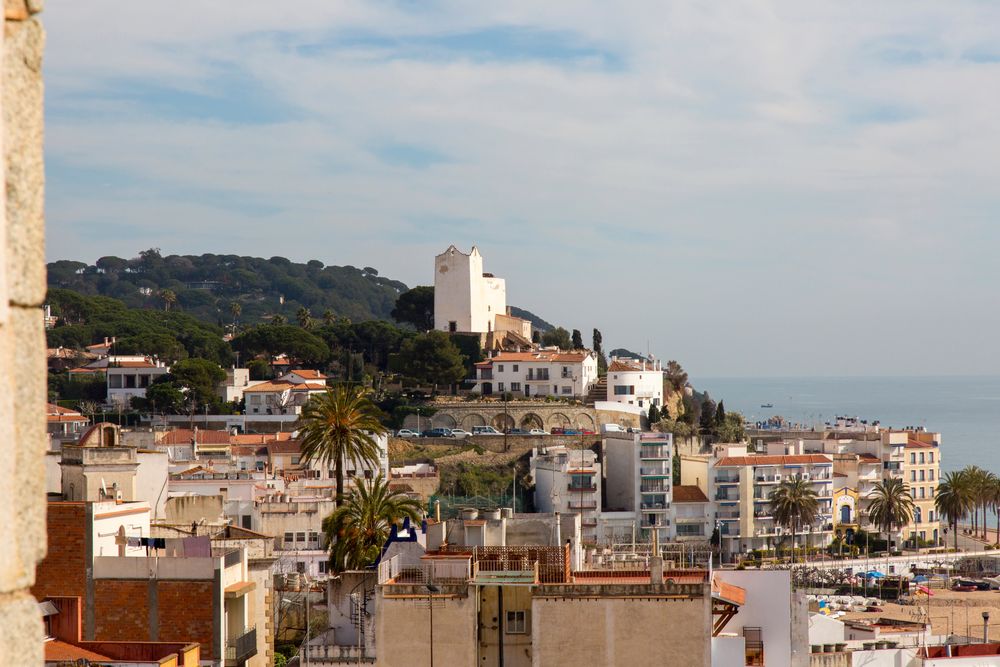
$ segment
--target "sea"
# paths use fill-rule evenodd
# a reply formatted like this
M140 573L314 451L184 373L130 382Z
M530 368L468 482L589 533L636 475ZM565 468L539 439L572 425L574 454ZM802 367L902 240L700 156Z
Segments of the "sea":
M973 464L1000 474L1000 376L949 376L945 377L798 377L776 378L691 378L691 384L701 391L707 391L714 401L723 400L726 411L739 411L752 423L778 415L789 421L808 425L821 425L835 420L837 416L856 417L894 427L925 427L928 431L941 432L941 469L947 472Z

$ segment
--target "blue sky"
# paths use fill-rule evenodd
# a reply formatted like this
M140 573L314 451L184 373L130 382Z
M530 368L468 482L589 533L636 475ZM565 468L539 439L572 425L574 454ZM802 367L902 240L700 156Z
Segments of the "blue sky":
M273 3L115 3L99 1L48 6L47 94L48 256L92 261L105 254L132 256L148 246L175 253L230 252L372 267L412 285L431 282L433 255L450 245L479 245L490 271L507 278L509 301L570 328L602 328L606 343L678 359L695 375L843 375L1000 373L997 351L1000 220L1000 7L991 3L733 2L729 3L443 2L296 2L275 13Z

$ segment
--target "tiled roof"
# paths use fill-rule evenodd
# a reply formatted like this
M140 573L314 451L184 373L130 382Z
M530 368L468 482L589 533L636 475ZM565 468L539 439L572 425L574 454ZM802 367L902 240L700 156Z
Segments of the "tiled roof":
M862 463L881 463L881 459L874 455L867 453L863 453L858 456L858 461Z
M590 355L590 351L572 351L568 352L549 350L541 350L532 352L502 352L481 364L487 366L493 363L531 362L554 363L581 363Z
M911 439L906 443L905 448L923 449L930 448L934 448L934 444L925 442Z
M215 430L197 429L197 444L230 444L230 432L223 430ZM181 428L166 432L160 441L160 444L168 445L191 444L195 431Z
M725 582L718 575L714 575L712 582L712 589L713 595L718 597L725 601L740 605L745 604L746 598L746 591L741 587Z
M61 422L89 422L89 418L76 411L52 404L47 404L47 421L52 423Z
M296 440L290 440L288 441L268 443L266 446L270 454L275 454L300 453L300 443Z
M832 459L828 456L815 454L805 455L755 455L724 457L715 464L715 467L763 465L791 465L832 463Z
M289 375L295 375L304 379L324 379L327 377L318 371L310 369L299 369L288 372Z
M673 493L672 498L674 503L685 503L708 502L708 498L698 486L690 485L678 485L673 487Z
M644 370L639 364L624 360L615 359L609 364L608 371L611 372L635 372Z
M113 658L108 657L69 643L54 639L45 642L44 648L45 662L62 664L68 662L76 663L76 661L85 659L85 660L93 663L104 662L112 662Z
M254 392L282 392L287 390L296 391L301 391L305 390L312 391L320 391L328 389L325 384L308 382L295 384L289 381L269 381L244 389L244 394Z
M278 432L280 433L260 434L236 434L230 436L230 443L234 445L262 445L274 441L290 440L293 435L289 432Z

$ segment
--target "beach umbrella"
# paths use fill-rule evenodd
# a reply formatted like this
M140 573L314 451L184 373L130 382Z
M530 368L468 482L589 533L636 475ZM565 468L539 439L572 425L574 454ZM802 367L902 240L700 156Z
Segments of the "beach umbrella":
M872 570L866 573L866 577L871 578L883 578L885 575L879 571L875 570Z

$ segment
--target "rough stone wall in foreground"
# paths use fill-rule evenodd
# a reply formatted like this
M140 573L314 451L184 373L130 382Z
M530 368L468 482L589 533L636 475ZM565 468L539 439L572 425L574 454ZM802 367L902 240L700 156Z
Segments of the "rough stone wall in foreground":
M4 534L0 544L0 665L42 665L42 626L36 603L29 590L34 581L36 563L44 556L46 543L44 469L43 459L47 441L44 406L46 398L45 342L41 308L45 294L44 233L43 106L41 61L44 48L44 30L35 15L41 10L41 0L4 0L4 28L0 45L3 60L0 84L2 163L5 196L0 199L0 419L0 521Z

